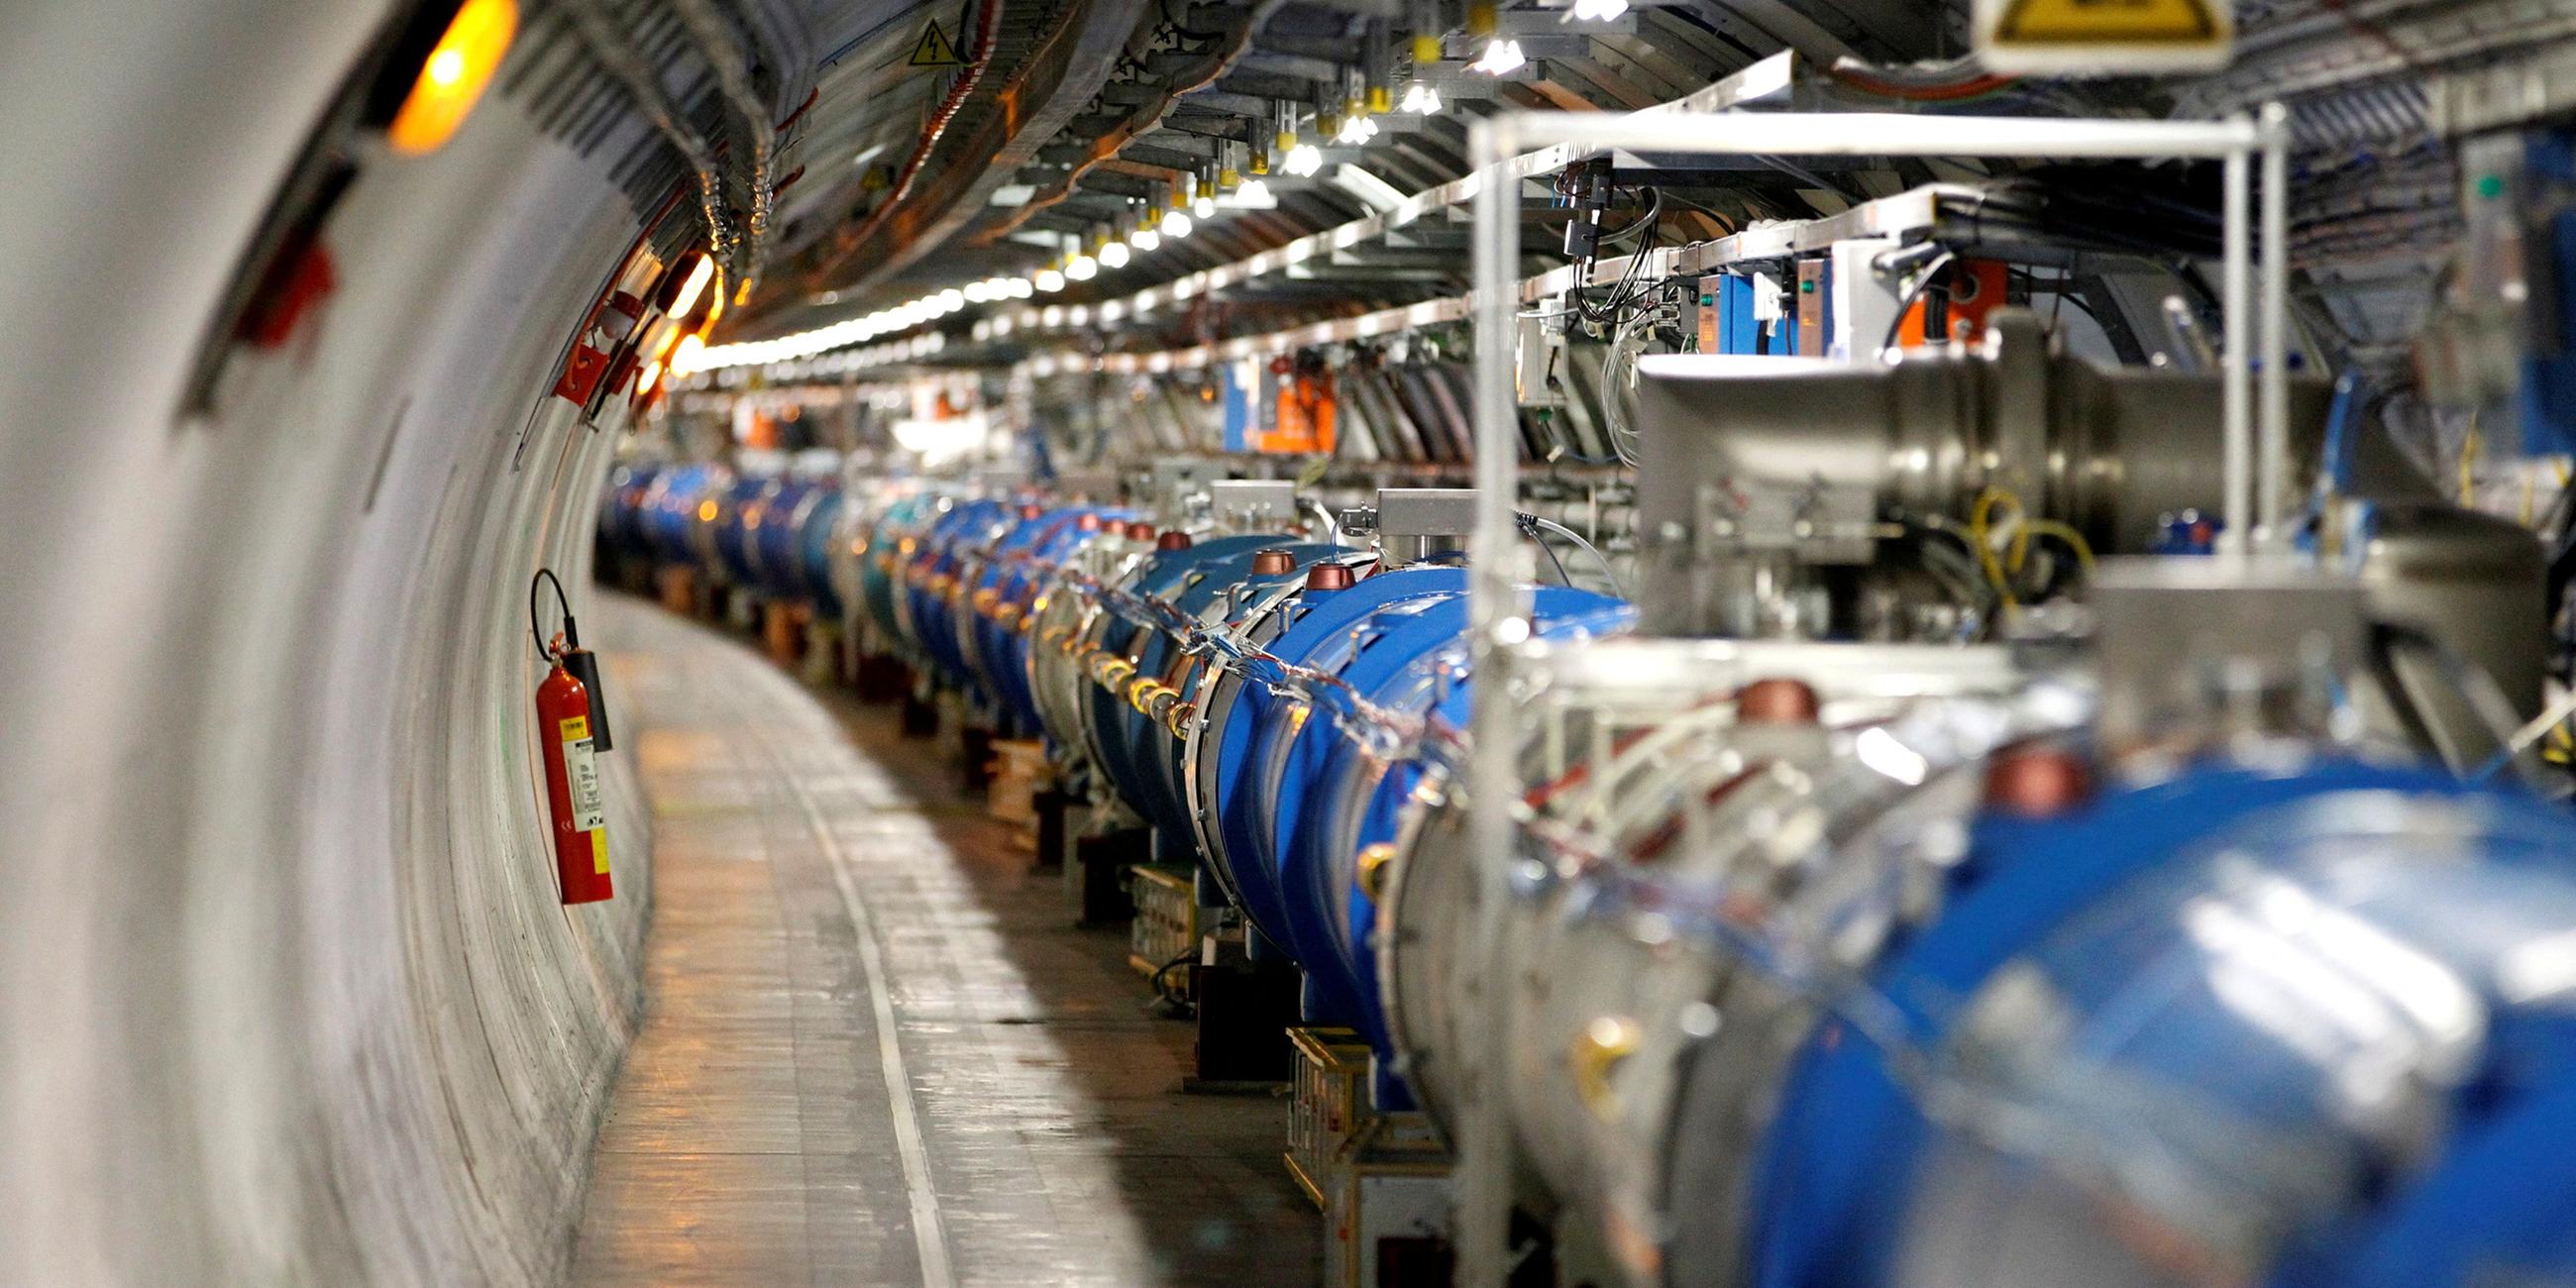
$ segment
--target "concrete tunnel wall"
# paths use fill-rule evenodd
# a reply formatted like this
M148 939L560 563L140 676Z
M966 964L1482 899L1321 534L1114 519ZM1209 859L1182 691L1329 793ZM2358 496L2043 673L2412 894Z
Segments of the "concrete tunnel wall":
M0 10L0 135L12 164L0 204L0 709L0 1133L0 1283L521 1283L561 1277L605 1092L640 1011L639 961L650 868L629 740L604 759L618 899L559 908L530 699L540 673L525 626L528 578L543 563L586 599L592 516L617 426L588 430L545 393L564 340L638 226L598 163L539 135L509 99L491 94L449 148L421 161L372 157L327 230L339 286L285 350L236 358L210 419L179 418L183 379L225 282L280 181L386 7L379 4L90 0Z

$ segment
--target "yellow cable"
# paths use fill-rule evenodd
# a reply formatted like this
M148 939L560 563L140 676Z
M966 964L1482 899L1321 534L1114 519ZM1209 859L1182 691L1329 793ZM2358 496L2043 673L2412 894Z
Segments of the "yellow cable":
M2009 492L1999 488L1989 487L1980 494L1972 508L1969 527L1971 540L1982 566L1998 593L2002 604L2007 607L2015 606L2017 601L2003 568L1997 560L1990 539L1989 514L1997 504L2009 504L2017 515L2020 510L2019 503Z
M2459 462L2459 503L2464 506L2473 506L2475 501L2474 466L2481 446L2480 412L2472 411L2462 446Z
M2095 558L2087 540L2076 530L2063 522L2047 519L2024 519L2022 529L2031 533L2056 537L2072 549L2081 567L2088 576L2095 570Z

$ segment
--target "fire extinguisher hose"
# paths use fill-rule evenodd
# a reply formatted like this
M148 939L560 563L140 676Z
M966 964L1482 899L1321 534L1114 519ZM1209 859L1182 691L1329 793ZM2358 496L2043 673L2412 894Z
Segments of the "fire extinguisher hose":
M532 579L529 592L530 628L542 663L562 665L585 688L592 708L590 723L595 750L604 753L614 749L596 654L581 648L576 621L561 583L551 569L540 567ZM551 584L564 623L560 646L549 643L541 627L539 587Z

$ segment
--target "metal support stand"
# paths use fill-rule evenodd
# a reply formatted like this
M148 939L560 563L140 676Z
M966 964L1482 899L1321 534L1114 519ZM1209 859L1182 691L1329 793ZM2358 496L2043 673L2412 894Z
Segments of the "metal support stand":
M916 677L907 674L901 688L900 730L905 737L926 738L935 736L940 726L940 713L935 694L926 693L927 686Z
M1038 867L1060 866L1066 859L1067 818L1070 807L1070 796L1060 788L1050 787L1034 793L1033 806L1035 817L1035 862Z
M1126 828L1079 838L1075 844L1071 877L1078 893L1077 926L1105 926L1122 924L1134 916L1134 904L1126 886L1126 869L1149 858L1149 832L1141 828Z
M991 784L994 731L970 722L962 724L960 732L961 752L961 790L972 796L984 792Z
M873 632L862 629L851 632L851 646L853 653L853 683L861 701L879 705L897 702L911 688L907 669L895 655L870 647L875 643Z
M1265 1092L1290 1078L1296 1056L1288 1032L1299 1024L1300 973L1277 963L1255 963L1239 960L1212 965L1192 964L1191 993L1197 1004L1194 1075L1184 1090L1232 1090L1256 1085Z

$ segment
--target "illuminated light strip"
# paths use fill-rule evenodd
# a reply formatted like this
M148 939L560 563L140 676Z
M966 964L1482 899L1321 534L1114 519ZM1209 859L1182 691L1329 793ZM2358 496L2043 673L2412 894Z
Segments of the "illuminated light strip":
M1184 300L1242 283L1315 257L1359 246L1414 223L1432 212L1473 201L1482 176L1471 174L1407 197L1386 211L1314 233L1230 264L1215 266L1133 294L1123 302L1128 309L1141 314L1163 302ZM1788 92L1794 80L1794 54L1783 51L1679 99L1637 110L1635 116L1720 112ZM1588 146L1558 145L1529 152L1504 163L1502 168L1516 180L1551 174L1602 150ZM1020 309L1013 324L1025 327L1039 324L1037 310Z
M1470 318L1474 301L1471 293L1178 350L1084 356L1046 353L1023 361L1016 370L1038 377L1085 371L1113 374L1160 374L1175 370L1198 370L1223 362L1271 356L1317 345L1367 339ZM1930 220L1942 196L1975 195L1975 189L1936 184L1818 220L1785 222L1719 239L1651 250L1637 272L1648 281L1706 271L1741 262L1779 258L1853 235L1849 225L1862 221L1875 228L1921 227ZM1638 255L1601 259L1587 266L1567 265L1524 280L1518 290L1519 303L1536 303L1575 289L1613 285L1627 276Z
M916 298L901 305L811 330L769 339L708 346L683 367L675 361L674 374L686 374L748 366L763 366L806 358L893 333L903 332L967 307L962 289L948 289Z
M1199 370L1219 363L1270 356L1320 344L1375 337L1447 322L1463 321L1470 316L1471 301L1464 296L1425 302L1253 336L1241 337L1186 349L1138 353L1116 353L1094 357L1060 354L1038 355L1019 364L1019 371L1036 378L1086 371L1114 374L1161 374L1176 370Z
M1416 222L1432 212L1474 200L1481 176L1471 174L1405 198L1384 212L1321 231L1238 261L1204 270L1095 306L1101 323L1146 315L1163 303L1185 301L1301 263L1316 256L1351 249ZM963 294L950 290L919 298L897 308L770 340L713 346L700 355L692 371L767 364L804 358L889 333L907 331L965 306ZM1629 115L1718 112L1788 92L1794 82L1794 54L1783 51L1679 99L1641 109ZM1557 145L1528 153L1503 164L1516 180L1553 173L1599 150L1575 145ZM1063 325L1063 306L1043 306L993 314L996 333L1007 334L1009 329ZM923 306L955 301L924 314Z
M1799 221L1777 221L1717 239L1654 249L1637 272L1647 280L1697 276L1740 264L1784 259L1852 238L1918 232L1935 227L1947 214L1972 215L1985 194L1972 185L1931 184L1867 202L1837 214ZM1218 362L1274 355L1313 345L1366 339L1468 318L1473 295L1462 295L1184 349L1099 356L1047 352L1022 361L1013 370L1037 377L1080 371L1116 374L1161 374L1176 370L1199 370ZM1569 264L1521 281L1517 295L1523 305L1544 301L1577 287L1594 288L1615 284L1628 274L1635 255L1602 259L1582 268ZM905 360L942 349L946 337L933 333L807 364L818 374L842 373ZM976 321L973 338L979 341L1011 335L1020 325L1007 313ZM1074 323L1077 306L1052 305L1040 310L1031 325ZM1101 321L1113 321L1118 301L1094 306Z
M946 336L936 331L840 352L764 360L758 364L777 379L796 380L820 376L844 376L865 370L917 360L934 355L946 348ZM737 388L747 381L752 364L732 363L713 369L702 363L692 369L685 382L686 389Z

